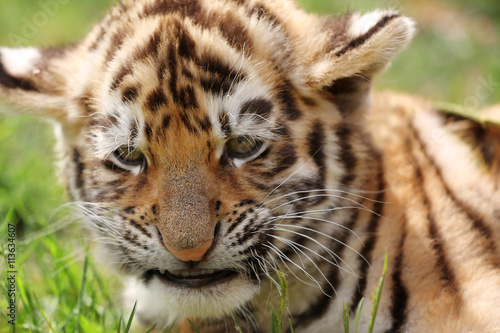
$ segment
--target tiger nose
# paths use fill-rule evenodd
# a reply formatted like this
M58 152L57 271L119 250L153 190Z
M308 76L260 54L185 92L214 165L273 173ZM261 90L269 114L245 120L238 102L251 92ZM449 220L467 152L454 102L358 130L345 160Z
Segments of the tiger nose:
M213 238L207 240L200 245L191 247L185 248L180 249L166 243L165 242L165 246L170 253L175 257L180 260L186 262L192 261L197 262L202 260L208 251L211 247L214 239Z

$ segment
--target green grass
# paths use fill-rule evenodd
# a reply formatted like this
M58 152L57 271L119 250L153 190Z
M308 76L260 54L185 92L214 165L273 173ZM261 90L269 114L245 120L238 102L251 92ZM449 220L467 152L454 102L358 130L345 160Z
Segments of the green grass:
M381 298L381 296L387 270L388 258L388 254L386 251L384 262L383 270L382 275L376 288L373 293L372 298L372 306L370 320L368 324L368 333L372 333L375 325L376 319ZM350 308L349 303L343 302L343 317L344 333L351 333L350 324ZM364 304L364 298L362 298L357 306L357 310L355 316L355 333L359 333L359 324L361 320L361 314Z
M65 201L64 189L58 184L55 172L53 148L54 140L50 126L33 117L0 115L0 245L6 245L7 224L17 225L17 294L19 298L16 332L118 332L127 330L130 314L119 310L119 277L100 268L89 254L89 242L75 223L64 224L64 213L55 213ZM394 7L416 18L420 31L411 46L398 57L386 74L376 79L377 89L388 88L426 96L436 101L450 102L460 106L481 106L500 101L500 10L496 0L481 0L473 2L463 0L423 1L413 5L397 0L376 1L362 0L357 1L301 0L302 5L313 12L335 14L353 10L367 11L379 7ZM47 23L33 31L30 38L16 38L21 45L17 45L15 36L21 36L40 9L39 0L20 0L3 2L0 14L0 45L15 46L39 45L50 46L73 42L84 36L113 1L104 0L69 1L58 8ZM0 293L6 295L5 263L0 259ZM11 328L0 318L0 333L11 332ZM0 296L0 308L5 309L8 298ZM440 15L434 16L430 14L440 11ZM0 107L0 111L5 111L7 107Z
M16 321L18 332L127 332L128 326L123 325L124 329L118 330L120 317L129 318L115 305L117 301L113 295L117 278L110 274L103 274L102 269L96 265L89 254L89 242L77 236L78 229L71 227L74 231L66 230L62 232L49 232L42 237L29 236L25 239L18 238L16 256L18 309ZM15 217L12 209L0 226L1 235L6 235L7 224L14 224ZM51 231L51 226L47 220L41 217L37 220L40 230ZM0 293L6 296L7 285L3 275L0 285ZM0 332L13 332L3 319L0 328ZM1 297L0 304L2 308L7 307L7 297ZM65 242L61 241L63 235Z

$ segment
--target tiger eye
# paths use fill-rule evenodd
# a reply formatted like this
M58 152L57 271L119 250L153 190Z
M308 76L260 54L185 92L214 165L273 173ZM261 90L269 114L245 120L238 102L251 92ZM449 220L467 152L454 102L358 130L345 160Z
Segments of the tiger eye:
M114 152L114 156L122 163L129 165L139 165L143 163L145 158L144 154L137 148L126 146L121 146Z
M233 158L246 158L251 156L258 152L261 147L264 143L262 141L256 140L250 137L237 137L227 142L226 146L226 150L228 155Z

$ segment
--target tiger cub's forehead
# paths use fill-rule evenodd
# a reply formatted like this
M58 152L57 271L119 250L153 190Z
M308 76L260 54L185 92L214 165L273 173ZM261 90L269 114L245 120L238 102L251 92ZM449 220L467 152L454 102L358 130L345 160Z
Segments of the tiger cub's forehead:
M277 126L274 121L277 117L279 95L283 89L284 75L277 70L277 64L267 55L260 54L244 43L235 48L218 29L206 29L179 15L168 15L138 21L132 32L126 25L115 28L127 36L110 63L101 94L99 109L106 115L117 119L121 126L113 126L114 133L109 133L109 137L130 137L131 128L147 141L164 134L178 138L203 133L213 138L223 138L250 134L254 137L264 137L272 135L269 129Z

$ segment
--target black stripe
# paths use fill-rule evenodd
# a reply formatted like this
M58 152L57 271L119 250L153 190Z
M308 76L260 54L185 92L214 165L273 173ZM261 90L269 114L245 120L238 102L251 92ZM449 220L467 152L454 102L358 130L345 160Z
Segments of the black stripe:
M318 176L315 177L314 182L311 183L313 189L325 189L326 173L326 168L325 163L326 157L324 149L325 141L326 140L324 128L321 122L316 120L307 136L308 151L313 160L318 168ZM325 195L325 192L316 192L317 197L314 198L307 204L312 205L316 205L322 203L329 197ZM304 197L308 197L308 194L304 192Z
M451 289L454 292L458 291L458 286L454 272L450 266L443 246L442 237L438 229L434 217L431 212L431 206L427 196L423 187L419 186L423 196L423 205L427 213L427 219L429 223L428 230L430 239L432 240L432 247L437 257L436 262L437 266L441 271L441 279L443 282L443 287ZM424 181L420 170L417 166L417 182L421 182Z
M132 234L130 230L126 230L125 235L124 233L123 238L131 244L137 246L135 247L141 248L147 251L149 251L149 247L147 245L143 244L139 241L138 236L134 234Z
M241 71L236 72L231 66L226 63L224 59L222 59L215 55L203 54L196 58L196 64L202 69L208 73L221 78L227 79L230 83L234 81L234 84L236 84L242 80L246 79L246 75Z
M283 26L283 24L278 16L267 8L264 4L265 3L263 0L262 2L258 2L254 4L255 5L248 10L249 17L251 15L256 15L259 20L264 20L268 21L271 25L276 26ZM282 33L285 33L287 29L283 29Z
M106 67L115 57L115 56L121 48L124 42L126 35L122 30L118 30L111 36L111 40L109 42L109 47L107 51L106 52L105 63Z
M324 150L325 140L325 134L323 124L319 121L315 121L307 137L307 139L309 154L313 159L319 170L320 179L321 183L320 187L324 187L324 183L326 175L325 160L326 158Z
M340 268L332 266L329 273L326 277L330 284L327 284L323 289L330 297L327 296L321 293L316 301L308 307L308 310L298 315L293 315L294 320L293 325L294 328L306 327L316 320L324 315L327 311L330 303L336 300L334 296L334 291L338 286L340 282ZM350 234L347 230L342 230L340 236L334 237L339 241L333 240L330 241L327 247L341 258L346 247L341 244L344 243L345 245ZM350 231L354 227L359 216L359 210L355 210L345 225ZM290 329L286 332L291 333Z
M167 114L165 114L164 116L163 114L162 126L163 130L169 129L167 128L169 127L171 120L171 116Z
M245 54L248 54L252 48L253 42L248 34L248 30L244 22L243 22L235 15L230 10L223 13L217 12L212 12L202 17L202 21L198 23L205 28L210 29L216 27L227 41L231 47L235 48L240 52L245 51Z
M158 0L149 5L146 6L141 16L144 17L167 14L172 13L178 13L185 17L191 17L197 22L201 12L201 6L197 0L172 1L166 0Z
M124 89L122 93L122 98L123 102L128 103L126 102L131 102L137 98L138 94L138 88L136 87L129 86Z
M152 111L157 111L161 108L167 105L167 98L165 94L161 88L158 88L151 92L147 98L147 100L146 104L149 110Z
M202 12L202 8L196 0L180 1L157 1L152 5L146 7L142 16L160 15L172 13L179 13L183 17L187 17L194 21L197 25L206 29L217 28L230 45L240 51L245 47L245 51L251 49L252 42L248 35L245 25L231 12L220 13ZM195 44L193 40L185 40L182 32L176 36L180 36L179 41L180 42L179 49L180 54L190 57L193 53Z
M340 123L334 130L338 139L340 150L338 158L338 161L343 164L345 173L340 182L341 185L346 186L350 185L356 176L355 170L358 163L356 156L350 143L352 140L352 130L347 123Z
M229 227L227 231L227 234L230 234L247 216L246 210L240 214L240 215Z
M256 115L260 117L254 117L257 122L265 120L270 114L273 108L273 104L269 100L261 98L255 98L257 99L250 100L245 102L240 109L240 115Z
M443 288L447 288L455 294L458 290L458 286L454 272L450 266L443 246L442 237L437 227L436 222L432 213L432 207L424 187L425 180L421 169L415 157L411 156L411 163L415 169L415 183L416 189L422 196L422 202L423 208L427 215L429 237L432 241L432 247L436 257L436 265L441 273L441 281L443 281ZM408 151L412 152L412 145L408 137L406 144ZM418 143L418 139L416 136L415 138Z
M73 148L73 162L75 166L75 172L76 176L75 183L76 190L78 191L80 195L80 199L84 199L85 197L85 193L84 184L85 186L83 175L85 169L85 165L81 160L81 155L77 148Z
M39 91L35 85L31 80L24 78L20 78L12 76L5 70L3 63L0 58L0 85L5 87L9 89L19 89L27 91L32 91L37 92Z
M151 232L150 234L144 227L134 220L129 220L130 224L135 228L140 231L145 235L150 238L152 238Z
M487 224L481 214L474 210L468 205L457 197L452 191L445 180L442 171L428 153L425 146L417 132L417 130L412 126L411 128L412 134L421 150L429 163L436 173L447 195L453 202L456 207L466 216L468 220L472 222L472 226L486 241L486 246L487 252L491 253L491 252L495 253L497 249L493 236L492 230ZM492 263L495 267L499 267L500 263L496 262Z
M347 45L342 49L335 54L338 58L339 57L350 51L363 45L366 41L383 28L390 22L395 19L401 16L398 14L393 14L384 17L378 21L378 23L365 33L361 36L353 40Z
M178 67L178 61L175 52L175 48L173 44L169 44L168 49L168 64L170 76L169 80L169 84L171 95L172 93L172 98L175 103L179 103L179 95L177 90L178 72L177 73Z
M157 29L152 35L149 39L148 42L138 49L134 57L134 60L137 61L143 60L151 55L154 55L153 56L158 54L158 48L161 43L162 38L162 31L161 29Z
M180 119L181 121L188 130L190 132L194 134L196 134L198 133L198 129L192 123L189 117L186 113L182 113L180 116Z
M75 165L76 171L76 179L75 184L77 188L77 189L81 189L83 187L84 183L83 176L83 172L85 167L83 163L81 161L81 156L79 152L75 147L73 150L73 161Z
M283 111L288 120L296 120L300 118L302 114L297 105L297 103L293 93L295 90L293 86L289 80L285 78L282 78L280 86L277 87L278 91L278 98L281 102Z
M217 200L215 204L215 211L218 213L222 204L222 202L218 200Z
M179 89L178 95L179 97L179 102L180 106L184 109L195 109L199 106L195 91L192 85L187 85L186 87Z
M146 124L144 128L144 132L149 142L152 142L154 137L154 133L151 124L147 123Z
M358 282L358 287L352 298L350 310L352 314L355 312L358 305L366 290L369 265L372 258L372 252L375 247L376 241L378 237L377 232L380 218L383 212L384 205L383 204L385 196L383 174L381 171L378 177L378 189L373 208L373 212L368 225L367 232L369 236L365 242L365 247L361 250L361 255L359 259L360 263L359 274L360 278Z
M204 90L213 94L221 94L225 95L230 93L232 87L236 86L240 82L246 79L246 74L241 70L234 70L222 59L215 55L202 54L195 59L196 63L200 70L204 71L200 77L200 84Z
M340 113L347 117L352 116L353 113L356 113L356 110L364 109L363 105L366 101L366 97L369 93L371 86L371 82L359 76L353 76L336 80L331 84L329 86L323 87L321 91L329 101L336 105Z
M188 59L193 58L193 57L196 53L196 44L192 37L191 36L186 30L182 28L182 26L180 22L176 21L178 33L177 35L179 44L178 47L178 52L181 57Z
M130 207L126 207L124 210L125 213L130 214L135 214L135 208L137 207L133 206L128 206Z
M275 175L280 173L294 166L298 159L295 146L292 144L287 144L279 148L279 149L276 153L276 165L270 172Z
M401 278L404 259L404 245L407 237L406 224L407 223L406 218L402 222L402 233L400 243L397 250L398 254L395 259L394 268L392 275L393 284L392 289L392 302L390 310L392 318L392 326L386 333L399 333L406 321L407 316L406 311L408 303L408 291Z

